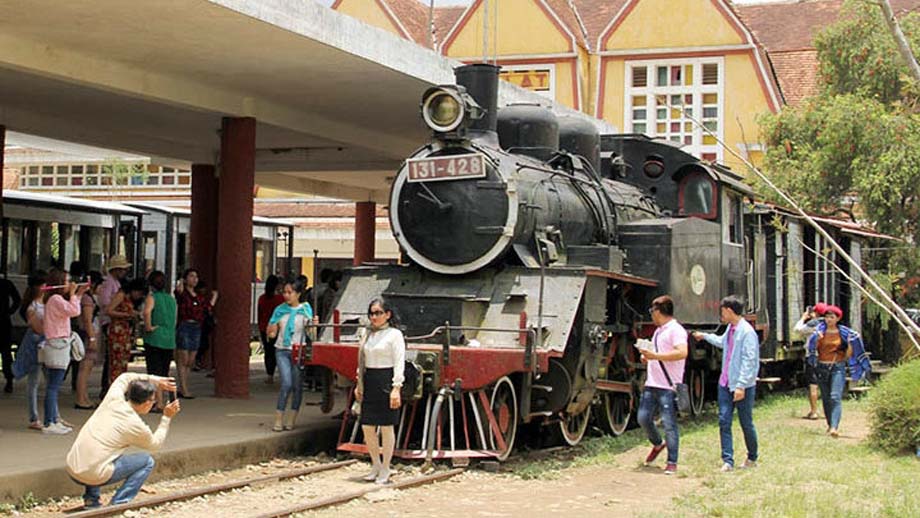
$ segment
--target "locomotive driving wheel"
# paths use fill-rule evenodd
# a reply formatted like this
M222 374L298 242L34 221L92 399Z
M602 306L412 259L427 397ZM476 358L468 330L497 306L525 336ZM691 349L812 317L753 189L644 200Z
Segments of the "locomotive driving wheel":
M514 385L508 377L504 376L497 381L493 387L490 402L491 411L495 418L496 424L504 444L504 449L500 449L495 433L490 427L489 435L490 445L493 450L499 451L498 460L502 461L507 459L512 452L517 431L518 421L518 404Z
M590 421L591 405L585 407L584 411L578 414L564 416L559 424L562 438L564 442L570 446L574 446L578 444L584 436Z
M601 427L611 435L618 436L622 434L627 430L631 416L633 399L631 394L620 393L616 392L606 392L601 395L600 411L599 413Z

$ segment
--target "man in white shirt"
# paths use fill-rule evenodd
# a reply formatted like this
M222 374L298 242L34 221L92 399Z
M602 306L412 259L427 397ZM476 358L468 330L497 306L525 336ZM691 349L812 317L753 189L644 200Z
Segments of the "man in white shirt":
M157 451L165 440L171 419L180 411L179 400L174 401L165 406L160 423L154 434L140 416L149 413L155 402L157 390L175 392L176 388L173 379L133 373L123 373L113 383L105 398L81 430L66 459L67 471L74 480L86 486L83 502L87 508L100 507L100 487L125 480L112 498L111 505L126 503L135 497L154 468L154 460L148 452L123 455L130 446L150 451Z

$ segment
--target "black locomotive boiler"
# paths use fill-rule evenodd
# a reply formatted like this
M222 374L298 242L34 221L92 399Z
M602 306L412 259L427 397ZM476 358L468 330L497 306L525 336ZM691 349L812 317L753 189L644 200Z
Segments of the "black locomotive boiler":
M434 87L423 93L421 115L433 132L429 141L408 158L393 180L389 208L392 231L405 256L402 265L356 267L348 273L318 339L304 350L303 363L327 367L350 396L357 360L359 323L370 299L383 294L400 314L408 341L406 380L395 454L406 458L507 457L513 450L521 424L574 446L582 439L592 417L607 433L621 434L628 426L645 373L631 344L652 330L646 309L652 297L669 292L679 301L676 316L691 328L712 330L718 326L718 300L727 293L744 293L749 280L742 201L753 193L731 171L699 160L669 144L637 135L600 136L591 122L554 115L549 109L530 104L497 108L498 67L473 64L456 69L457 84ZM702 408L707 373L719 369L715 353L702 344L692 344L687 374L695 410ZM364 452L356 419L347 410L339 439L340 451Z

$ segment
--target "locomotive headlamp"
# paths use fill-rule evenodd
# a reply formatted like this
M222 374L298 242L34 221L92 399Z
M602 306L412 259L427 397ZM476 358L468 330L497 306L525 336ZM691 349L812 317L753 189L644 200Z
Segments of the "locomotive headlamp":
M482 111L478 105L462 86L443 85L428 89L423 96L421 109L423 118L428 126L436 132L443 133L451 132L467 125L470 119L479 119L482 115Z

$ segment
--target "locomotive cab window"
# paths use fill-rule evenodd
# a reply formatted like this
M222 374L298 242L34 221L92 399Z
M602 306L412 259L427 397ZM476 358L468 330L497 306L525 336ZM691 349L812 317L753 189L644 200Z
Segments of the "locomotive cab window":
M679 213L684 216L695 216L712 220L716 215L716 205L715 201L716 191L715 184L707 174L701 171L694 171L683 178L679 187Z
M735 193L727 193L723 195L723 226L724 230L723 237L725 241L732 244L743 245L743 240L742 219L743 215L742 210L742 198Z

